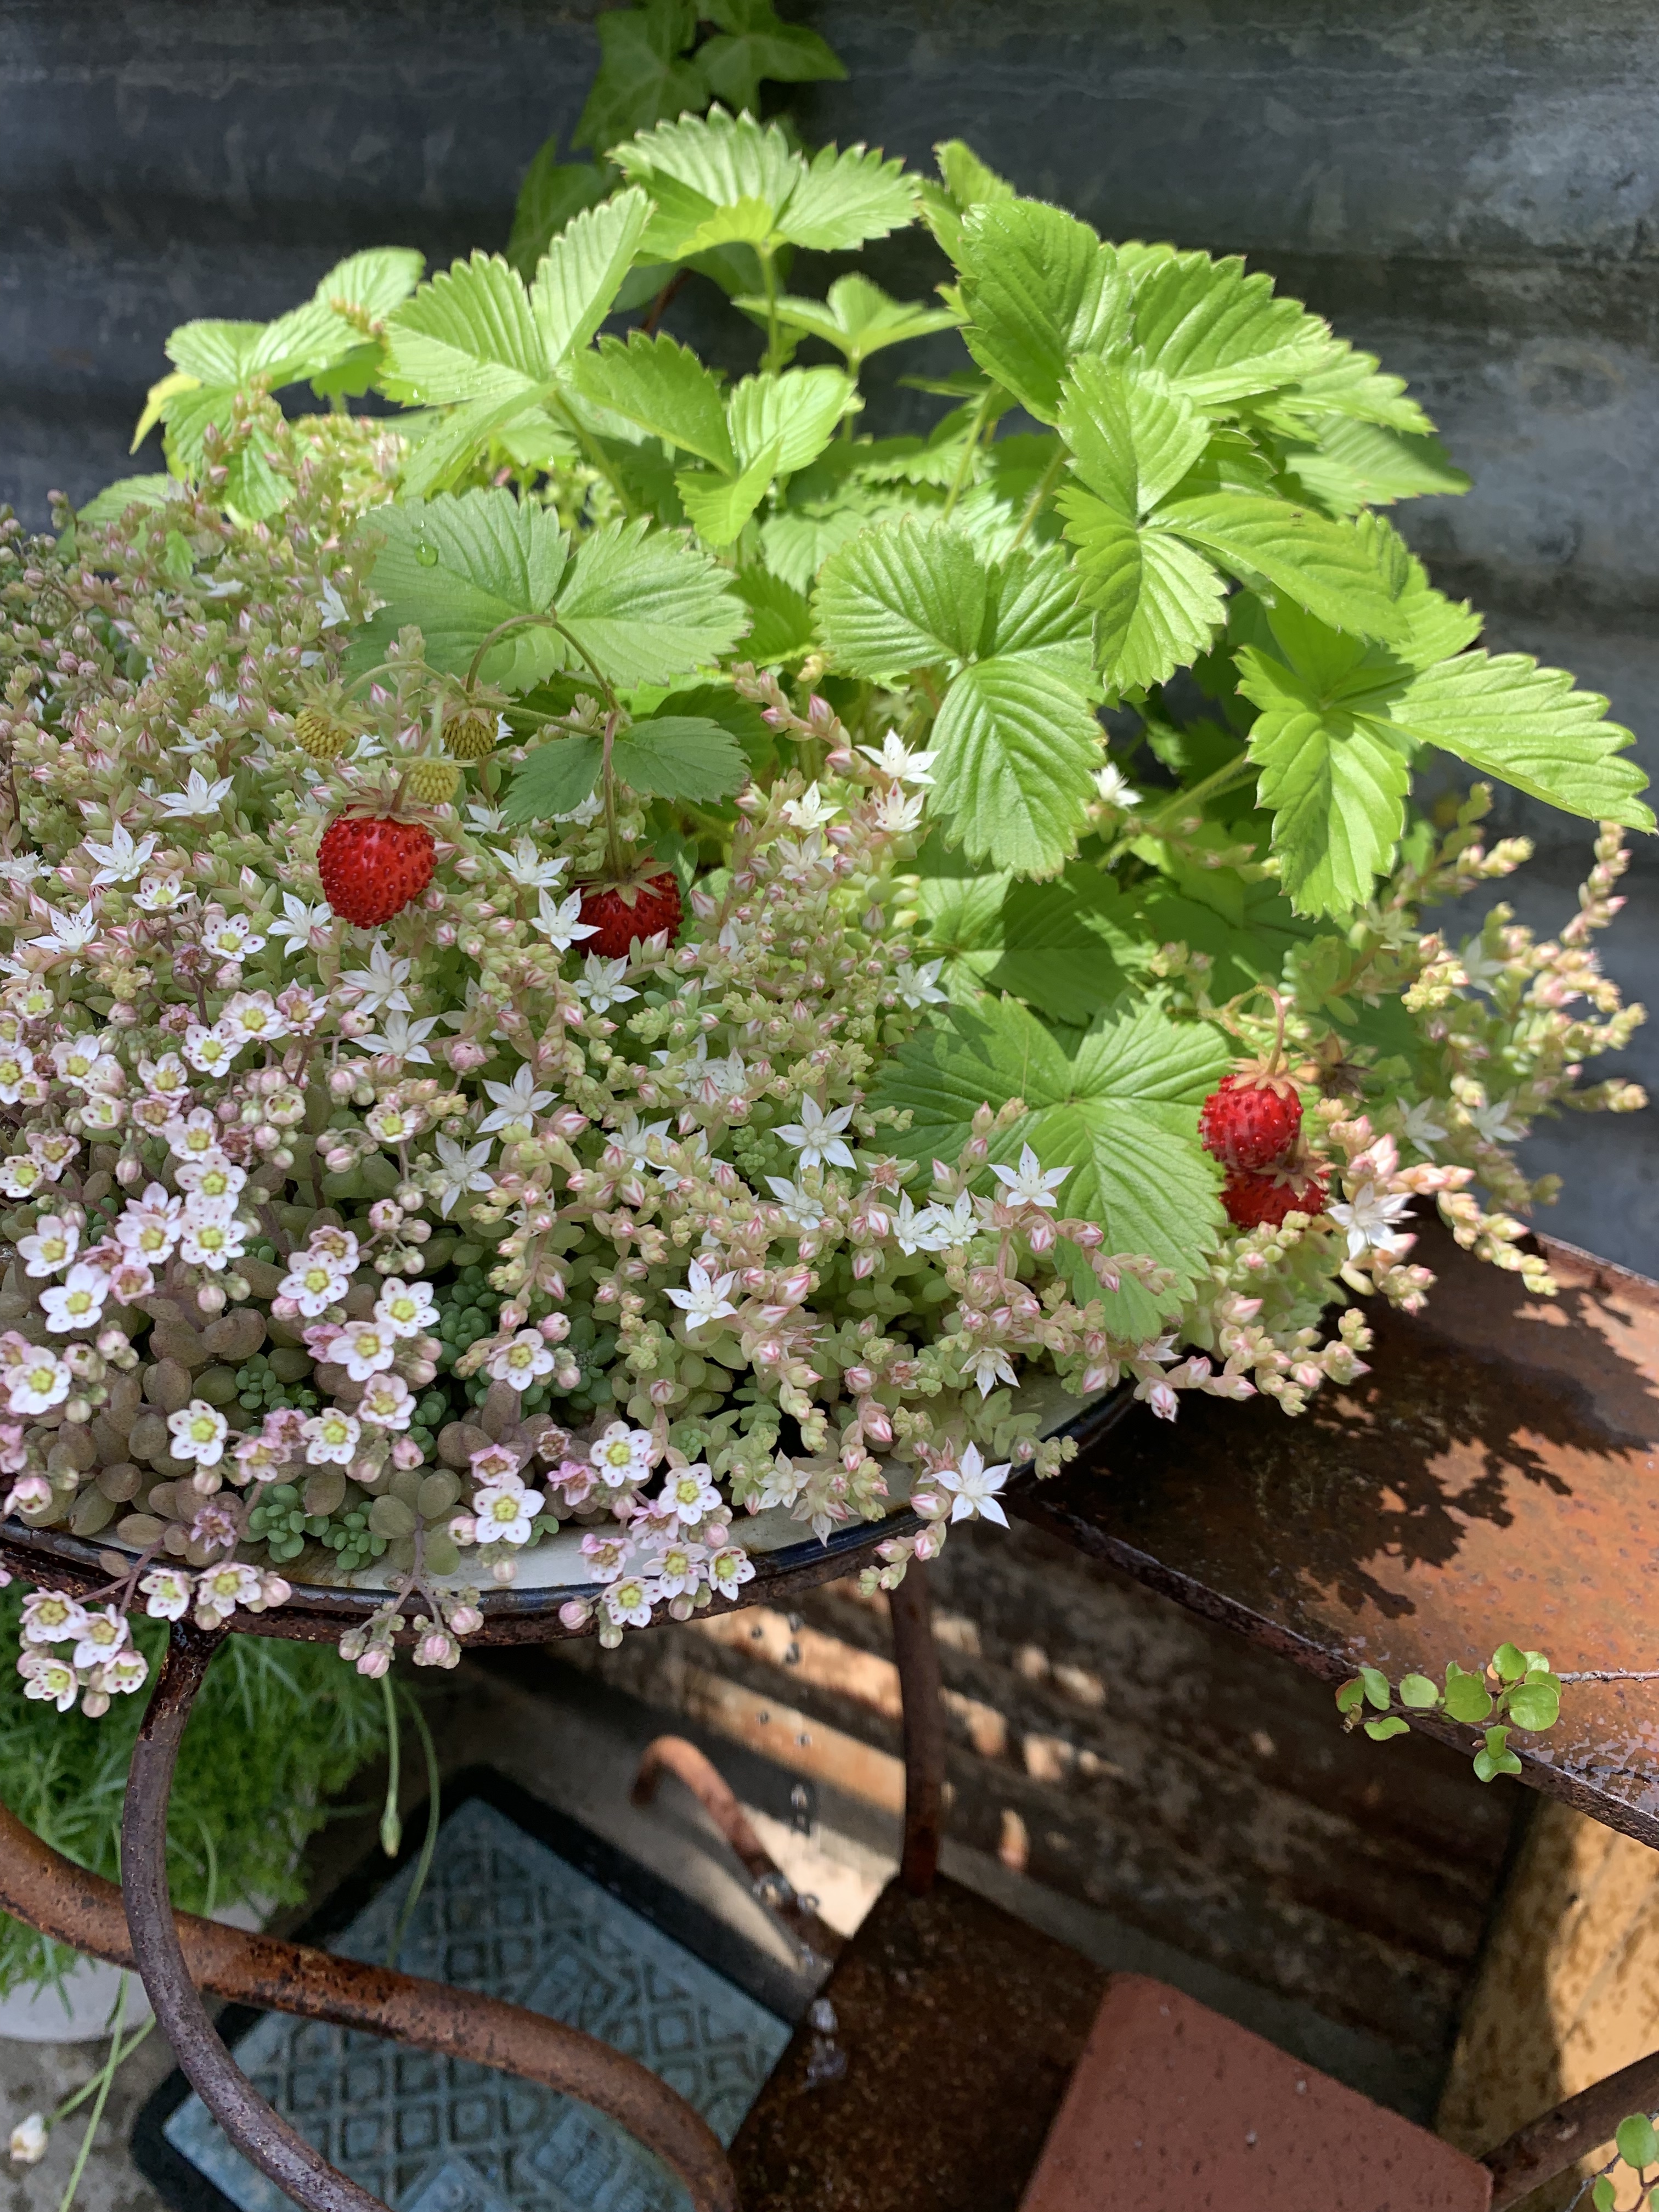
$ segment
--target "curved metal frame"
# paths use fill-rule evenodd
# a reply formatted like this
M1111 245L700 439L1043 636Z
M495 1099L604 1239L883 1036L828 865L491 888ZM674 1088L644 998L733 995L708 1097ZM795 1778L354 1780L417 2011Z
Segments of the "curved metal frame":
M64 1862L0 1806L0 1906L57 1940L137 1972L183 2070L235 2147L307 2212L386 2212L380 2202L330 2165L255 2090L209 2021L198 1987L258 2006L334 2021L504 2069L576 2097L615 2119L680 2177L697 2212L738 2212L735 2181L722 2148L698 2114L655 2075L592 2037L515 2006L173 1911L166 1873L166 1814L178 1750L195 1696L217 1647L234 1631L311 1641L330 1640L380 1607L387 1593L302 1587L278 1612L242 1614L213 1632L176 1622L131 1763L123 1820L121 1889ZM896 1653L906 1706L905 1881L915 1889L932 1885L944 1794L944 1715L922 1566L915 1562L892 1601ZM757 1559L757 1574L740 1601L715 1601L712 1611L775 1601L838 1575L879 1543L921 1525L904 1512ZM58 1530L31 1530L15 1522L0 1528L0 1563L82 1594L107 1583L106 1548ZM593 1632L566 1630L556 1609L574 1591L562 1589L486 1593L484 1625L468 1644L546 1642ZM814 1919L806 1941L830 1936Z

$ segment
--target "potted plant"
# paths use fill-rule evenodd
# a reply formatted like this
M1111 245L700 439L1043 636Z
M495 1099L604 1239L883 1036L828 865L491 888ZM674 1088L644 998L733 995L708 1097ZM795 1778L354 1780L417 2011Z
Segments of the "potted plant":
M1172 1419L1184 1392L1274 1397L1286 1414L1362 1370L1364 1294L1418 1307L1432 1279L1412 1257L1412 1206L1435 1203L1462 1244L1549 1289L1518 1218L1544 1197L1510 1149L1540 1113L1642 1103L1633 1085L1579 1080L1638 1021L1595 963L1630 830L1652 827L1624 731L1565 674L1479 647L1480 617L1437 592L1384 510L1463 484L1401 383L1239 261L1103 238L1066 210L1022 198L954 142L925 177L862 147L806 153L742 109L753 82L713 40L699 97L589 124L605 168L538 162L509 259L479 252L428 278L406 250L356 254L276 323L185 325L140 427L165 426L169 474L124 481L44 538L5 524L0 1187L0 1458L14 1522L102 1544L110 1587L86 1601L40 1580L21 1609L26 1694L95 1715L149 1673L135 1619L236 1620L319 1584L386 1592L341 1648L369 1676L412 1625L417 1664L453 1665L491 1586L568 1584L564 1623L603 1638L741 1595L759 1516L818 1539L913 1509L866 1571L890 1585L963 1517L998 1520L1009 1475L1060 1464L1054 1404L1123 1387ZM1468 945L1437 933L1428 910L1519 865L1524 841L1480 842L1487 788L1419 798L1413 779L1441 756L1600 824L1579 911L1541 943L1498 906ZM923 339L939 418L924 435L866 432L860 377L876 351ZM755 331L755 370L728 382L663 328L689 271ZM939 249L933 300L891 298L859 257L916 223ZM288 419L271 393L307 383L329 408ZM799 256L829 253L842 273L809 286ZM372 390L405 411L362 418L348 402Z

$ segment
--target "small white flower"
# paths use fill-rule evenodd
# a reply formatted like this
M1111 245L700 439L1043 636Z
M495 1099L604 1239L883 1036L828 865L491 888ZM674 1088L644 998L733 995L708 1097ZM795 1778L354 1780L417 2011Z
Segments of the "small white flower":
M1008 1525L1004 1510L997 1498L1011 1470L1010 1462L987 1467L978 1446L970 1443L962 1453L959 1468L942 1467L936 1471L935 1480L953 1496L951 1517L953 1522L981 1516L1005 1527Z
M47 1278L70 1264L80 1243L80 1230L75 1224L52 1213L40 1217L33 1233L20 1239L16 1249L26 1264L26 1273L32 1278Z
M598 933L598 926L584 924L580 918L581 901L580 890L573 891L561 902L556 902L545 889L538 893L538 914L531 925L562 954L576 941Z
M0 1103L13 1104L20 1103L33 1073L34 1057L28 1048L20 1044L10 1044L0 1048Z
M327 927L332 911L325 902L311 907L292 892L284 892L283 917L272 921L269 926L269 936L283 944L291 953L308 947L313 932L319 933Z
M26 1650L17 1662L17 1673L25 1678L25 1698L55 1704L60 1714L73 1709L82 1685L76 1671L68 1661L43 1651Z
M424 1042L437 1025L436 1016L413 1019L403 1013L392 1013L383 1017L380 1030L349 1041L362 1051L387 1055L400 1061L420 1065L432 1065L432 1057Z
M668 1289L666 1297L686 1315L688 1328L696 1329L736 1313L737 1310L727 1296L735 1281L735 1273L729 1273L714 1279L701 1262L694 1260L689 1267L687 1289Z
M535 1073L527 1061L521 1064L509 1085L486 1080L483 1087L495 1108L479 1125L479 1135L487 1135L512 1125L531 1123L535 1114L554 1102L555 1092L537 1089Z
M189 1264L204 1267L216 1273L224 1271L231 1261L242 1256L246 1248L246 1230L242 1223L233 1218L197 1222L186 1220L179 1245L179 1255Z
M356 1410L361 1419L369 1425L396 1431L404 1430L411 1425L416 1402L410 1388L400 1376L383 1372L374 1374L368 1381Z
M210 783L198 768L192 768L184 791L157 795L157 803L168 820L218 817L232 788L233 780L228 776Z
M289 1024L276 1005L270 992L263 989L251 993L237 992L228 1000L215 1026L216 1033L238 1049L244 1043L270 1042L289 1034Z
M708 1466L700 1464L670 1469L659 1501L685 1527L696 1527L708 1516L721 1510L724 1502Z
M653 1441L649 1431L630 1430L625 1423L618 1421L611 1424L589 1449L589 1458L606 1487L617 1488L643 1480L649 1471L653 1455Z
M1435 1117L1437 1110L1430 1102L1419 1101L1405 1111L1402 1133L1406 1139L1428 1158L1434 1159L1433 1145L1447 1138L1449 1132Z
M873 812L875 827L885 834L896 836L912 834L921 826L925 803L925 794L920 792L907 793L896 787L884 793L875 804Z
M1000 1346L981 1345L975 1349L969 1362L973 1377L982 1396L988 1396L999 1382L1012 1386L1017 1383L1017 1376L1006 1351Z
M43 1347L30 1347L27 1356L5 1369L3 1377L9 1411L14 1414L45 1413L67 1398L72 1377L69 1366L53 1352Z
M1140 794L1128 784L1121 771L1115 763L1109 763L1096 772L1096 787L1100 800L1111 808L1125 811L1133 811L1141 804Z
M155 834L147 834L136 843L130 831L119 822L112 825L109 844L101 845L88 838L85 850L99 865L91 880L94 887L125 883L141 873L158 842Z
M413 1012L412 1005L403 988L411 974L412 962L408 958L394 958L389 948L378 939L370 949L368 968L347 971L340 977L343 985L356 992L358 1006L378 1015L381 1010L395 1012Z
M319 627L324 631L346 626L350 618L342 595L332 582L325 579L322 582L321 598L318 603L320 617Z
M252 923L246 915L225 915L219 908L210 908L203 933L203 946L222 962L239 965L265 944L264 936L254 933Z
M93 906L89 902L71 916L47 906L46 914L52 925L51 933L28 940L33 947L56 952L77 952L84 949L98 933L99 925Z
M101 1317L109 1287L109 1276L101 1268L83 1263L72 1266L64 1284L53 1285L40 1293L40 1301L51 1331L62 1332L94 1326Z
M811 1233L821 1227L824 1218L822 1203L790 1179L768 1176L766 1181L781 1204L785 1218L791 1226L804 1233Z
M734 1599L741 1586L754 1578L755 1568L747 1553L740 1546L730 1545L715 1553L708 1561L707 1571L710 1583L723 1597Z
M349 1466L356 1455L360 1433L359 1421L337 1407L330 1407L306 1420L301 1432L307 1464L314 1466L330 1464Z
M626 956L611 960L595 953L585 956L583 978L575 984L576 992L593 1013L603 1014L613 1005L637 999L639 994L623 982L629 966Z
M896 969L894 980L895 989L902 1002L915 1010L928 1004L947 1002L949 994L937 985L945 962L940 957L917 967L908 963L901 963Z
M934 1249L942 1250L963 1247L969 1243L975 1232L976 1224L973 1199L969 1193L963 1192L950 1205L936 1200L928 1210L933 1218L933 1232L939 1240Z
M943 1242L932 1206L917 1212L908 1194L901 1193L898 1206L891 1219L891 1233L901 1251L908 1256L943 1249Z
M187 1194L185 1204L186 1217L191 1219L223 1218L223 1214L202 1211L204 1205L218 1206L230 1212L247 1181L246 1172L221 1152L207 1152L179 1164L175 1176L181 1190Z
M183 878L170 871L153 873L143 878L134 901L143 911L152 913L167 912L187 903L194 895L187 891Z
M639 1576L629 1576L612 1583L605 1593L600 1603L616 1626L648 1626L651 1619L653 1598L648 1585Z
M617 1129L606 1133L606 1144L621 1153L635 1170L642 1170L653 1164L649 1156L649 1145L653 1139L666 1140L670 1123L665 1120L641 1125L635 1109L630 1108Z
M1526 1123L1516 1122L1510 1113L1512 1100L1498 1100L1479 1108L1468 1109L1468 1118L1478 1134L1492 1146L1520 1142L1528 1133Z
M519 1332L510 1341L496 1349L486 1363L486 1371L494 1380L501 1381L521 1393L531 1389L544 1376L553 1372L556 1364L555 1356L538 1331L527 1328Z
M544 1494L526 1490L520 1483L486 1486L475 1492L472 1508L477 1527L477 1540L481 1543L502 1542L522 1546L530 1540L534 1520L544 1504Z
M698 1571L707 1555L704 1546L681 1539L672 1539L646 1563L659 1596L669 1599L694 1593L700 1579Z
M1046 1171L1030 1145L1024 1145L1018 1170L1000 1164L993 1164L992 1172L1006 1188L1011 1199L1048 1209L1055 1209L1058 1202L1054 1194L1072 1171L1069 1166Z
M183 1048L185 1059L198 1071L212 1076L228 1073L241 1048L241 1040L194 1023L185 1031Z
M821 794L819 786L816 780L800 798L786 801L782 808L783 818L793 828L805 831L817 830L835 818L841 809Z
M426 1333L436 1324L431 1287L423 1282L410 1285L394 1277L385 1281L374 1310L375 1321L397 1338L409 1338Z
M497 852L492 856L512 880L526 889L552 889L568 864L563 856L546 856L540 853L532 838L524 835L518 839L511 854Z
M441 1135L437 1139L438 1166L428 1172L439 1197L441 1215L447 1218L456 1202L464 1195L488 1191L493 1188L493 1179L483 1167L494 1148L489 1139L468 1150L455 1139Z
M1469 987L1492 995L1493 986L1508 972L1507 964L1501 956L1489 954L1480 936L1470 938L1461 951L1457 957Z
M138 1587L146 1598L145 1612L149 1618L170 1620L181 1619L189 1609L192 1594L192 1583L190 1576L179 1571L155 1569L143 1577Z
M0 878L20 886L27 886L46 871L46 865L38 855L27 853L0 860Z
M203 1468L216 1465L222 1459L228 1423L218 1408L200 1399L192 1399L187 1406L167 1416L167 1426L173 1440L171 1448L176 1456L197 1462Z
M854 1169L856 1164L853 1153L842 1137L851 1123L853 1108L848 1104L826 1112L811 1098L804 1097L800 1103L801 1120L799 1124L780 1126L775 1133L788 1146L799 1152L802 1171L816 1165L835 1164Z
M1362 1181L1347 1202L1328 1205L1327 1212L1346 1231L1348 1258L1356 1259L1369 1248L1386 1256L1403 1249L1408 1239L1394 1226L1411 1206L1412 1193L1386 1194L1375 1182L1368 1179Z
M371 1321L349 1322L336 1336L331 1352L332 1360L344 1364L349 1379L363 1382L392 1365L395 1352L396 1338L391 1328Z
M930 772L938 757L933 750L909 752L896 730L889 729L879 749L862 744L857 749L883 773L898 783L923 787L931 786L935 780Z
M279 1295L295 1301L303 1316L313 1320L344 1298L349 1284L332 1259L315 1253L295 1253L290 1262L290 1271L279 1285Z
M127 1643L129 1633L127 1620L112 1605L87 1613L83 1627L71 1655L73 1665L85 1671L111 1661Z

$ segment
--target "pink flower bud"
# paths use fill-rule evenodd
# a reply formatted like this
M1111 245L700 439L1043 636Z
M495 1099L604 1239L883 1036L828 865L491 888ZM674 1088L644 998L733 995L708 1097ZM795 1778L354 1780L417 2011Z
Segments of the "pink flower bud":
M356 1670L359 1674L372 1680L380 1680L389 1672L392 1662L392 1654L385 1646L378 1644L367 1649L356 1661Z
M855 1279L866 1279L876 1272L878 1255L873 1251L866 1250L857 1253L854 1257L852 1272Z
M649 1387L647 1395L653 1405L666 1406L673 1401L678 1387L672 1377L662 1377L653 1381Z
M6 1501L5 1511L7 1515L40 1510L51 1505L52 1499L52 1484L43 1474L31 1473L23 1475L13 1485Z
M450 1630L457 1637L470 1635L479 1630L483 1626L483 1615L478 1607L467 1604L462 1604L453 1608L448 1615Z
M848 1389L856 1395L863 1396L871 1390L874 1379L872 1370L866 1366L857 1365L844 1370L844 1380Z
M559 1619L562 1626L570 1632L577 1632L587 1626L592 1617L592 1607L586 1601L574 1600L565 1602L559 1609Z
M567 1142L571 1141L582 1133L588 1126L588 1117L568 1106L558 1109L550 1118L551 1133Z
M196 1302L199 1310L204 1313L216 1316L222 1312L227 1303L227 1295L223 1287L216 1282L201 1285L197 1293Z
M357 1079L355 1070L346 1066L338 1066L331 1071L328 1079L328 1087L331 1094L335 1099L343 1101L349 1097Z
M391 1455L395 1467L401 1470L409 1470L422 1465L424 1455L421 1445L412 1438L405 1436L398 1436L392 1443Z
M947 1517L951 1509L951 1501L949 1495L941 1491L923 1488L912 1492L910 1502L912 1509L925 1521L933 1522Z

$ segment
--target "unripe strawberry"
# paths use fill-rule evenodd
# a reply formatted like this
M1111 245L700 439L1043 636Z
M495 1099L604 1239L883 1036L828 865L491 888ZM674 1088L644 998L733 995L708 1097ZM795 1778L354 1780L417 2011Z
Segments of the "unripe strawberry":
M482 759L493 751L496 744L496 726L491 717L474 710L447 722L443 726L443 739L447 750L456 759L469 761Z
M460 780L461 769L455 762L425 757L412 763L407 773L408 789L421 803L434 805L447 803L453 798Z
M1323 1168L1259 1170L1234 1168L1228 1173L1222 1193L1223 1206L1233 1224L1243 1230L1280 1225L1292 1211L1316 1216L1323 1212L1326 1201L1325 1173Z
M307 707L295 717L295 734L296 741L309 757L319 762L330 762L341 757L353 742L351 731L319 708Z
M317 857L324 892L333 910L349 922L368 928L387 920L420 896L432 879L435 860L435 840L425 825L392 818L344 816L331 821L320 841Z
M595 929L595 935L583 941L582 950L610 958L625 957L634 942L666 929L671 944L678 932L683 911L678 880L670 869L647 874L641 870L623 881L582 885L580 920Z
M1302 1121L1302 1103L1288 1076L1265 1073L1259 1066L1230 1076L1202 1103L1198 1129L1205 1148L1230 1168L1249 1170L1265 1168L1286 1153L1297 1138Z

